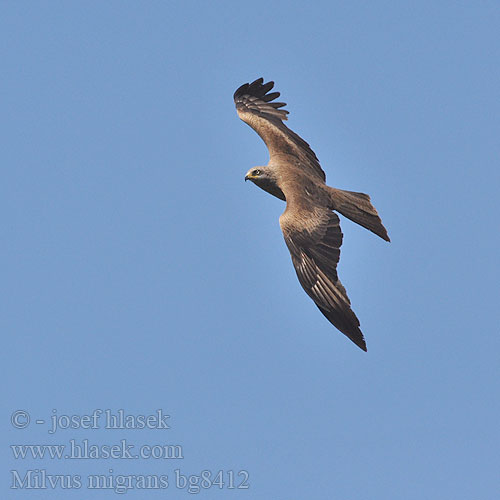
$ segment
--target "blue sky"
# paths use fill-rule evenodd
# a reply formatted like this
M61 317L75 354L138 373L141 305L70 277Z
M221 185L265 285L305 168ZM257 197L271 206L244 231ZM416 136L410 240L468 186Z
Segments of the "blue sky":
M2 51L2 112L1 255L3 283L1 305L3 391L2 472L5 498L115 498L114 490L12 489L12 471L45 470L47 474L87 475L169 475L168 490L128 490L127 498L184 498L192 495L175 485L175 469L194 477L203 470L248 471L250 489L202 488L199 498L270 499L494 499L498 491L499 433L498 385L500 312L499 303L500 7L497 1L390 2L368 2L122 2L3 2L0 32ZM267 150L256 134L236 117L231 93L241 84L259 77L274 81L290 111L289 126L312 144L332 186L369 193L392 238L390 245L343 218L344 241L339 270L367 339L368 353L363 353L325 320L299 286L277 221L285 205L242 179L250 167L267 163ZM10 444L68 444L71 439L99 444L182 444L184 459L15 460ZM97 409L148 415L159 409L170 415L170 429L64 429L48 434L51 415L90 415ZM8 423L15 410L27 410L33 421L23 430Z

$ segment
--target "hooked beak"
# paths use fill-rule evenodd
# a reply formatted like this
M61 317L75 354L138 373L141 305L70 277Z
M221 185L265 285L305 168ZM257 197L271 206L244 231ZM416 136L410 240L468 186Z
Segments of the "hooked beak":
M249 171L245 176L245 181L249 180L252 181L257 177L254 175L253 175L252 171Z

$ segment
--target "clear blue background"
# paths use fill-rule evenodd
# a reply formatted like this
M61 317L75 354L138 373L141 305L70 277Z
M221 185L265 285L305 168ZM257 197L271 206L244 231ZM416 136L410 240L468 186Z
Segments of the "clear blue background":
M500 3L491 1L214 2L26 2L1 2L1 256L2 267L1 308L3 401L2 473L5 498L115 498L113 491L11 490L11 470L44 469L53 474L165 474L248 469L250 490L209 489L198 494L201 498L270 499L494 499L498 493L500 320L499 286L500 94ZM368 341L367 355L327 323L299 286L277 222L285 205L242 179L250 167L267 163L267 150L256 134L237 118L231 96L236 87L261 76L274 81L290 111L289 126L304 137L317 153L331 186L370 193L393 241L389 244L343 219L344 242L339 270ZM182 443L184 460L14 460L9 443L67 443L70 438L113 444L124 438L135 444ZM16 431L9 424L10 413L19 408L47 421L55 408L59 414L90 414L96 407L146 414L161 408L171 415L171 430L67 430L51 436L42 425ZM126 498L189 498L188 492L171 488L161 491L130 490Z

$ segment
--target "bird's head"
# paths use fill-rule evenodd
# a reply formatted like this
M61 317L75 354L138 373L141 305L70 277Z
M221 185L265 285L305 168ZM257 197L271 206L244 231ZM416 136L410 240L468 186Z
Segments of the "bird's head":
M254 167L249 170L246 174L245 177L245 181L250 180L255 183L258 184L259 181L261 181L267 177L269 177L269 173L267 168L266 167L262 167L258 166L260 167Z
M275 196L283 200L286 199L282 191L278 186L276 175L273 169L269 167L259 166L250 169L245 176L245 181L250 180L255 184L262 189Z

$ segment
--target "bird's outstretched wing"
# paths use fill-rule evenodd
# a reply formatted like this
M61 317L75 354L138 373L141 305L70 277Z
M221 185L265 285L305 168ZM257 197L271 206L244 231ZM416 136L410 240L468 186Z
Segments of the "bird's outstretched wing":
M247 83L238 88L234 94L234 100L239 117L256 131L266 144L270 153L271 161L279 155L289 155L299 162L301 167L305 169L312 175L317 176L324 182L326 177L315 154L306 142L283 123L287 118L288 111L282 109L287 103L273 101L280 96L279 92L268 93L274 86L274 82L263 83L263 78L259 78L252 83Z
M289 204L280 219L280 223L299 281L304 289L327 319L338 329L363 350L367 350L363 335L359 327L360 323L350 306L350 301L344 288L338 278L336 269L339 259L343 235L340 228L338 215L326 209L319 208L313 211L296 209Z

